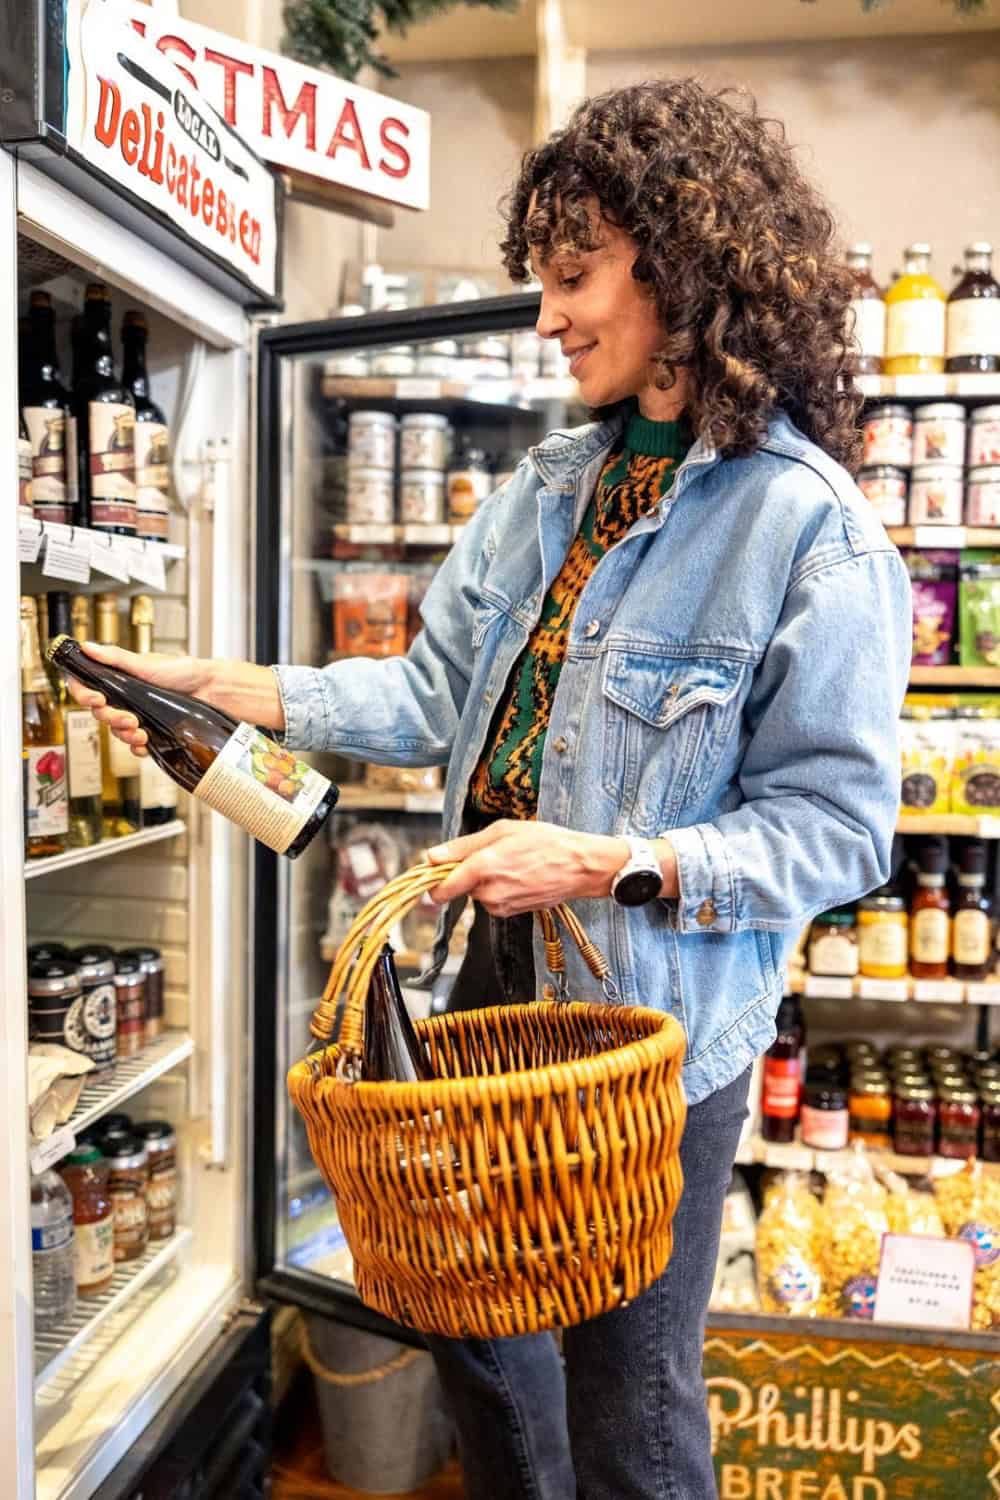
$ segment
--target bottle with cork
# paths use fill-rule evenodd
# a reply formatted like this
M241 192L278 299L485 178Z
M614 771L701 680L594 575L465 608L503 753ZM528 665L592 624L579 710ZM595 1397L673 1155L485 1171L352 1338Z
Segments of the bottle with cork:
M106 838L125 836L138 831L141 825L140 788L138 762L129 748L110 733L106 725L101 725L103 831ZM119 646L118 596L113 593L102 593L95 597L95 638L98 644Z
M947 852L943 844L930 842L919 850L915 889L910 910L910 971L914 978L935 979L947 977L952 946L951 917L951 904L946 886Z
M140 814L142 827L159 826L169 822L177 816L178 786L163 770L152 755L146 755L139 760ZM130 619L132 634L132 649L139 655L153 652L154 604L150 595L136 595L131 602Z
M69 818L64 721L42 661L38 632L38 613L35 598L22 595L20 609L21 635L21 688L24 800L26 823L26 854L28 858L43 858L64 852L68 844Z
M63 722L67 755L69 810L68 842L71 847L85 847L98 843L102 837L101 764L99 726L88 710L79 708L71 698L64 677L53 671L50 676ZM60 634L72 634L79 639L88 639L87 635L77 635L80 629L87 630L86 596L77 596L74 602L67 592L53 591L47 595L48 633L50 639ZM80 599L85 607L81 612Z
M956 879L958 888L952 926L952 944L953 972L956 979L974 982L984 980L990 972L992 956L992 902L986 891L987 852L985 842L971 839L960 851Z

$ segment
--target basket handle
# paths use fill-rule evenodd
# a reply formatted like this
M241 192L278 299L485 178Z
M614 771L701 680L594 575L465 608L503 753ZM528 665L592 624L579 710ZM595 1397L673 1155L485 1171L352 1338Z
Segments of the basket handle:
M364 1011L370 980L391 926L417 904L422 896L458 868L459 861L434 864L424 861L390 880L359 912L337 950L321 1000L314 1011L310 1027L313 1037L328 1042L334 1033L339 1000L345 998L338 1039L344 1051L360 1054L363 1046ZM594 977L600 981L608 1001L621 1001L607 961L587 935L580 922L564 903L539 913L547 966L557 981L560 996L565 998L565 954L556 917L569 933Z

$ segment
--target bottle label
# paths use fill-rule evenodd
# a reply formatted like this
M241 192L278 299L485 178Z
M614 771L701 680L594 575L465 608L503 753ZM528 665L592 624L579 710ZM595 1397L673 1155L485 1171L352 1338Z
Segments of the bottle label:
M72 1243L74 1230L71 1212L66 1212L64 1216L42 1226L32 1226L32 1250L35 1255L45 1255L63 1250Z
M69 794L72 799L97 796L101 794L101 771L99 726L88 710L68 710L65 715L66 742L69 777Z
M848 1141L849 1118L847 1109L835 1110L818 1109L804 1104L801 1110L801 1132L803 1143L816 1148L838 1150L846 1146Z
M169 430L164 424L152 422L136 422L134 432L137 535L147 539L167 540L169 496Z
M990 956L990 920L985 912L976 910L961 910L954 916L953 929L953 955L957 964L979 967L986 964Z
M67 499L71 512L74 513L79 497L78 445L77 430L77 419L67 412L65 426L65 466L67 493Z
M762 1113L773 1118L793 1119L797 1116L800 1102L801 1084L800 1064L798 1058L782 1059L766 1056L764 1060L762 1101Z
M75 1277L78 1289L84 1289L107 1280L114 1270L113 1248L114 1244L114 1216L111 1212L106 1218L94 1223L75 1226Z
M64 1036L66 1045L72 1050L83 1054L90 1058L96 1070L103 1071L113 1067L116 1059L116 997L113 984L105 981L84 990L83 995L70 1006L64 1022Z
M891 358L910 356L942 357L945 344L945 303L936 297L891 303L888 315L886 357Z
M91 521L94 526L135 528L134 408L120 403L90 402L89 409L91 496Z
M828 933L814 938L809 945L809 969L812 974L822 976L851 977L857 974L859 962L859 947L852 937Z
M946 963L949 955L950 922L948 912L935 908L925 908L917 911L912 918L911 933L911 957L920 963L935 964Z
M905 922L877 920L859 925L859 944L862 970L871 967L897 968L905 972L907 957L907 928Z
M148 1239L148 1213L144 1192L130 1186L122 1185L111 1189L110 1195L113 1206L114 1240L114 1259L120 1260L128 1259L137 1249L145 1246Z
M854 320L851 342L856 351L862 356L882 358L885 351L886 317L886 305L881 299L871 298L854 299L850 304Z
M27 750L26 783L26 806L29 837L65 834L68 830L68 799L66 777L66 755L63 747L43 747L29 746Z
M72 519L66 481L66 415L62 408L25 407L23 412L32 448L32 497L35 514L39 519L68 524Z
M110 769L114 777L129 780L139 775L140 759L134 756L129 745L125 743L109 732L108 737L109 750L108 755Z
M241 723L196 787L194 794L279 854L285 852L304 827L331 785L327 779L249 724Z
M1000 355L1000 298L969 298L947 304L947 336L946 355L949 359L962 356ZM37 508L37 492L35 502Z
M33 500L32 496L33 480L32 452L30 442L23 438L18 438L18 507L29 511L33 511Z

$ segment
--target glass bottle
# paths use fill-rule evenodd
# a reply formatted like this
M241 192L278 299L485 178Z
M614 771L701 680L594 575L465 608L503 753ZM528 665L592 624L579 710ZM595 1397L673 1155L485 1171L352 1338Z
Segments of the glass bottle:
M947 300L946 371L956 373L992 373L1000 370L1000 286L992 272L992 245L981 240L968 245L964 252L964 271Z
M176 817L178 797L177 785L159 765L151 754L138 759L139 773L141 816L142 826L161 826ZM153 652L154 605L150 595L135 595L131 603L130 620L132 631L132 650L141 655Z
M873 1071L852 1075L848 1102L849 1112L850 1140L863 1142L869 1148L889 1150L891 1143L891 1123L892 1111L891 1086L885 1075Z
M929 272L931 250L928 244L920 242L908 246L904 253L904 272L886 292L887 326L884 373L888 375L935 374L944 372L945 342L945 293Z
M69 823L64 722L41 658L38 636L37 606L34 598L22 595L20 608L21 630L21 687L24 799L26 818L26 854L28 858L46 857L63 852L67 846Z
M23 410L19 414L19 432L17 453L18 461L18 507L20 512L27 515L33 514L33 471L32 446Z
M76 642L61 636L50 644L50 659L63 671L103 694L111 706L134 712L147 735L149 755L181 786L241 826L273 850L295 859L314 837L337 801L339 791L325 778L252 725L236 722L228 715L190 695L148 683L119 668L107 666L86 654ZM138 763L127 746L121 746L135 767Z
M1000 1161L1000 1080L989 1079L982 1082L979 1087L979 1092L981 1115L981 1146L980 1153L983 1160L993 1162Z
M886 307L884 293L875 280L872 270L872 246L860 241L848 248L846 260L855 282L855 293L850 305L849 326L849 339L854 352L850 360L850 367L855 374L882 374L885 349L886 325Z
M887 979L905 978L907 970L908 918L903 898L891 883L877 889L858 902L857 913L859 944L859 973L865 977Z
M793 995L782 998L776 1020L777 1036L764 1057L763 1067L761 1131L764 1141L785 1143L793 1141L802 1098L805 1026L799 998Z
M87 285L83 324L78 352L81 368L74 388L73 409L77 425L79 489L77 524L133 537L136 533L134 442L135 411L132 397L116 375L111 346L111 303L108 288L99 282Z
M914 978L942 978L947 976L951 946L951 905L945 882L948 855L941 845L928 844L919 851L915 890L911 906L910 935L910 971Z
M989 974L992 955L992 900L985 892L987 852L984 841L976 840L968 842L960 853L957 875L958 890L953 919L952 948L954 977L966 981L981 981Z
M952 1082L939 1088L937 1154L945 1158L964 1160L976 1156L979 1144L980 1106L976 1090L970 1083Z
M928 1083L915 1078L898 1081L895 1089L893 1105L893 1145L898 1154L910 1156L930 1156L934 1154L936 1129L936 1102L933 1087Z
M366 1080L424 1081L434 1076L406 1009L395 968L392 946L387 943L383 948L371 977L365 1011L362 1077Z
M70 695L63 675L52 670L50 677L63 720L67 759L69 810L68 844L72 847L85 847L98 843L102 836L102 781L99 725L89 710L78 707ZM60 591L48 593L48 633L50 639L61 633L71 633L73 626L70 594Z
M63 524L71 524L73 517L71 486L69 482L70 465L77 456L67 428L70 417L70 398L60 378L56 348L54 315L51 297L47 292L36 290L31 293L29 307L29 334L26 347L22 396L22 409L32 450L32 495L34 512L37 518Z
M114 1275L114 1212L108 1186L109 1168L100 1151L93 1144L82 1144L65 1157L59 1168L59 1174L71 1194L73 1211L76 1291L80 1296L96 1296L108 1288Z
M167 541L169 501L169 433L164 412L150 397L146 363L147 325L144 315L139 310L128 310L123 321L123 383L133 399L135 411L134 447L135 460L136 534L141 539L163 542Z
M139 763L129 747L111 734L107 726L102 724L100 728L102 767L102 792L103 832L105 838L126 836L139 830L141 821ZM98 644L119 646L118 596L113 593L101 593L95 599L96 640Z
M30 1206L35 1333L58 1333L65 1328L75 1311L76 1299L74 1264L74 1235L72 1198L65 1184L54 1170L50 1169L31 1179L31 1202Z

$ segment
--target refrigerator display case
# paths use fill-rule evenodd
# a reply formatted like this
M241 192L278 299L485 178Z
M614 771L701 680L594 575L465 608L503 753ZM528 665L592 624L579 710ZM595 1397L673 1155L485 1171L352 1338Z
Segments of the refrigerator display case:
M538 294L525 294L264 330L260 338L258 388L255 659L321 666L343 655L402 655L419 627L419 603L431 577L473 511L547 431L587 420L556 343L537 337ZM256 847L253 880L255 1055L255 1210L258 1285L273 1295L378 1331L401 1335L360 1304L335 1206L308 1151L304 1127L287 1098L284 1075L311 1046L309 1022L337 946L363 901L439 836L444 769L402 772L327 755L314 759L341 786L340 801L325 830L301 859L289 864ZM466 930L460 924L444 974L430 992L412 985L428 958L437 909L427 900L391 935L407 1003L415 1016L442 1005L460 959Z

